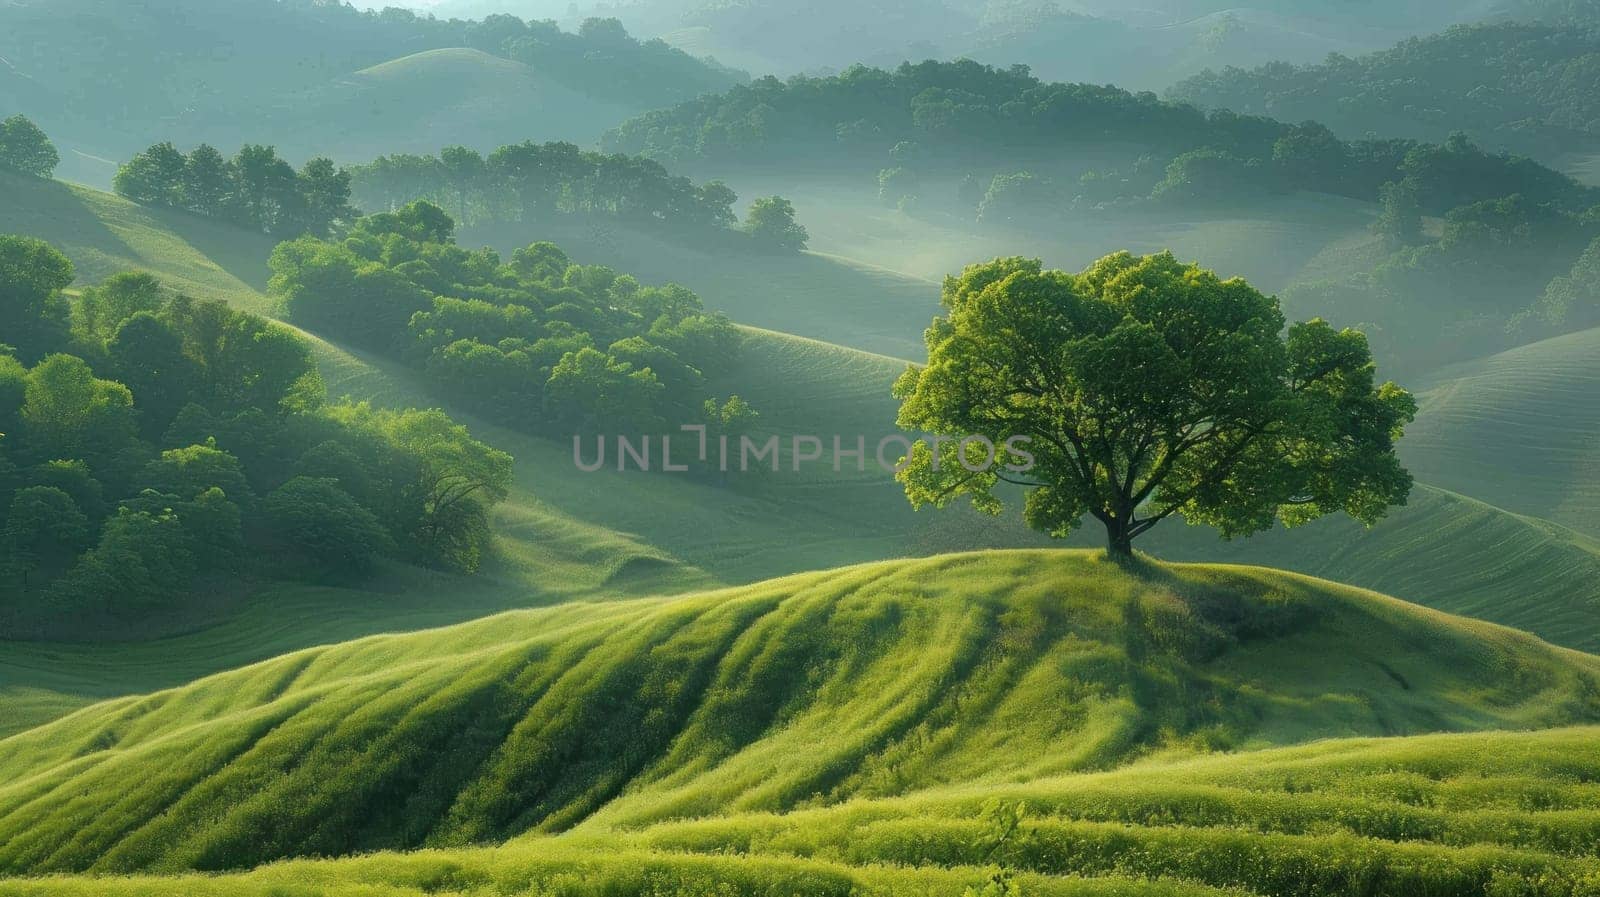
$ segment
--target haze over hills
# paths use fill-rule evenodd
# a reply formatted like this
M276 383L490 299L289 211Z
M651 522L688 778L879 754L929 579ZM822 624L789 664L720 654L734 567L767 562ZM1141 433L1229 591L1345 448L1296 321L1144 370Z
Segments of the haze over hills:
M143 4L132 7L108 0L18 0L0 6L0 107L25 113L46 126L66 148L121 161L151 143L273 144L294 159L325 153L346 161L407 147L435 149L441 139L484 147L541 136L586 142L630 114L739 82L743 76L604 28L578 33L554 29L514 34L468 21L360 12L345 5L253 0ZM520 48L507 41L526 37Z
M1584 172L1595 0L1250 0L883 0L789 4L767 0L417 0L412 11L318 0L0 0L0 897L819 897L1597 897L1600 889L1600 288L1600 190L1563 173ZM719 440L746 463L714 465Z
M1220 71L1208 71L1172 86L1166 95L1203 106L1294 120L1314 119L1351 138L1373 133L1438 141L1459 130L1487 147L1529 154L1553 164L1593 153L1597 146L1594 110L1588 107L1595 55L1600 43L1591 22L1584 26L1508 22L1455 28L1436 35L1411 39L1391 49L1355 58L1335 57L1319 65L1291 66L1278 59L1258 68L1237 61Z

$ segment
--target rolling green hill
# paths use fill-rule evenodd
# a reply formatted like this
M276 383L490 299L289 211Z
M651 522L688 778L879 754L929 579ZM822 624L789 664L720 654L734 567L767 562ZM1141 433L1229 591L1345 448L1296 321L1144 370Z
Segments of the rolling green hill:
M498 555L477 579L422 578L401 569L370 591L319 589L251 595L242 605L153 644L83 646L9 643L0 648L0 735L20 731L97 699L155 690L303 647L374 633L443 625L506 609L573 598L659 593L754 581L800 571L945 551L1044 544L1012 515L992 521L961 511L913 513L887 475L820 466L718 488L661 474L574 471L569 445L540 440L457 413L475 432L518 458L515 490L495 516ZM1600 647L1592 616L1600 602L1600 553L1594 542L1566 529L1422 486L1407 507L1370 532L1339 518L1231 544L1175 522L1154 531L1142 547L1158 556L1186 560L1224 559L1287 568L1397 594L1421 603L1524 628L1556 642L1592 650ZM270 240L178 213L144 209L96 191L0 175L0 186L18 201L0 206L0 232L33 233L58 244L75 260L85 283L134 266L151 269L176 287L256 311L271 311L263 289ZM720 257L714 270L692 253L618 233L614 238L573 233L552 235L616 254L607 260L649 278L681 277L716 307L846 331L876 320L885 339L900 325L920 329L933 312L933 285L816 255L785 261L740 256ZM762 427L772 432L877 436L891 432L896 405L887 388L905 362L766 331L751 331L740 367L712 388L720 394L737 391L763 411ZM427 386L402 366L312 338L330 391L389 405L433 405ZM779 264L794 266L787 276L762 278ZM816 282L801 276L807 270L823 270Z
M498 842L529 833L596 832L688 818L833 807L849 799L891 797L945 784L1005 792L1032 780L1120 766L1134 760L1297 743L1317 738L1548 726L1600 720L1600 659L1551 647L1522 633L1437 613L1375 594L1258 568L1151 564L1132 574L1085 552L985 552L845 568L683 598L564 604L411 635L377 637L292 654L156 695L115 699L0 743L0 868L10 873L222 870L287 857ZM929 851L963 830L925 819Z
M1543 517L1600 538L1600 328L1553 338L1439 372L1422 398L1422 413L1403 447L1406 461L1418 477L1522 513Z
M296 95L284 98L265 112L281 134L315 134L315 146L305 145L302 151L329 154L344 160L365 160L384 153L437 151L440 146L461 144L487 148L530 140L567 140L583 144L592 143L611 124L626 117L633 109L584 95L545 76L524 64L469 48L429 50L373 66Z
M137 643L113 647L7 644L0 648L0 735L18 731L99 698L174 685L195 676L333 639L461 621L493 611L573 597L681 590L882 558L994 546L1043 544L1018 524L976 527L972 514L915 515L886 474L834 473L827 463L806 471L751 478L738 489L720 488L659 473L577 472L570 447L456 413L478 435L517 458L512 497L495 511L497 553L479 578L441 582L399 573L374 590L314 589L258 593L227 618L192 621L196 632L178 633L155 649ZM264 314L274 310L264 291L270 239L176 212L146 209L95 190L0 174L0 185L16 202L0 205L0 233L26 233L52 242L74 259L82 284L128 269L150 270L174 288ZM863 434L873 441L891 428L895 408L886 387L904 363L779 334L752 331L742 365L714 387L723 394L738 391L764 412L769 433ZM419 377L402 366L304 334L311 340L331 395L373 400L378 405L423 407L439 403ZM260 635L267 620L274 635Z

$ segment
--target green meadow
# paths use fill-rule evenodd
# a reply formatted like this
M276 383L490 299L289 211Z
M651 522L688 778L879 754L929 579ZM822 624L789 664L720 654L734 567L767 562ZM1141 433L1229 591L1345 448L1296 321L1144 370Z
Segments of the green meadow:
M1600 897L1600 288L1600 192L1591 142L1594 4L1540 2L1359 12L1303 0L1260 9L1156 0L1136 10L1105 4L592 4L443 3L430 11L289 0L176 1L120 14L103 0L0 0L0 331L0 419L0 897ZM616 439L662 430L693 455L694 428L781 447L773 468L680 470L624 463ZM1032 429L1039 466L946 469L890 438ZM1336 70L1367 73L1333 129L1253 115L1312 100L1276 92ZM1358 61L1334 54L1320 67L1237 68L1353 51L1479 15L1495 17ZM1041 80L1084 69L1168 94ZM1492 46L1470 79L1437 47ZM1502 149L1548 145L1575 179ZM1187 105L1177 95L1245 98L1252 114ZM1352 132L1368 103L1396 133ZM1407 142L1455 121L1471 134Z

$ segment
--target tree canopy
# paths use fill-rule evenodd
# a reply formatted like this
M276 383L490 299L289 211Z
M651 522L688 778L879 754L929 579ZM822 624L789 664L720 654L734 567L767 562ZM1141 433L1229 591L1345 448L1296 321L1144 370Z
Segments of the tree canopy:
M21 115L14 115L0 122L0 168L42 178L50 178L60 161L59 153L45 133L29 119Z
M572 143L522 143L500 147L485 157L466 147L448 147L436 155L392 154L350 169L356 202L368 209L393 209L422 199L449 209L461 226L549 221L574 218L607 219L679 239L733 245L736 194L719 180L698 184L686 177L669 173L661 163L644 157L584 151Z
M1043 269L1039 261L1008 257L972 266L944 283L943 314L927 332L928 363L908 370L896 384L901 427L933 435L916 443L899 477L912 504L942 506L963 495L988 514L1002 512L1001 483L1021 484L1028 490L1024 513L1031 526L1063 538L1089 516L1105 525L1112 554L1127 555L1134 539L1174 513L1233 537L1267 529L1276 519L1290 526L1339 510L1370 525L1407 496L1412 482L1395 455L1395 443L1417 409L1411 395L1392 383L1378 383L1364 336L1315 320L1285 328L1277 302L1239 279L1225 280L1165 253L1138 258L1125 252L1105 257L1078 274Z
M263 579L360 577L382 555L468 573L479 567L489 544L487 510L506 495L511 461L436 410L373 411L359 406L329 405L308 344L284 326L211 302L172 293L147 273L118 274L85 289L74 304L60 291L72 278L72 267L56 249L37 241L0 236L0 325L10 346L0 350L0 619L48 629L69 619L117 618L169 609L202 583L242 575ZM338 538L339 546L308 547L307 537Z
M535 243L516 251L508 263L491 249L470 250L455 244L453 220L437 205L421 202L359 220L343 241L304 238L279 245L271 257L271 289L294 322L406 359L421 368L440 389L469 407L496 415L511 427L566 436L601 425L648 433L668 419L695 420L706 399L705 378L729 364L740 344L738 332L724 316L707 313L697 295L678 285L649 286L604 266L578 264L552 243Z
M310 159L298 172L270 146L246 145L231 159L226 159L213 147L203 144L186 154L167 141L143 150L119 168L113 182L117 193L140 204L180 209L279 236L292 237L307 233L325 236L336 223L352 220L358 214L351 204L351 175L323 156Z

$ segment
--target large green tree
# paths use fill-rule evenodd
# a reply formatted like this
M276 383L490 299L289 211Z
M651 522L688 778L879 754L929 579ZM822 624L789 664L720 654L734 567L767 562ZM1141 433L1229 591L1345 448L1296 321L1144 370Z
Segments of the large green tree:
M1124 252L1104 257L1079 274L1042 270L1039 261L1012 257L970 267L943 286L944 313L927 332L928 364L909 369L895 385L902 427L932 435L916 442L899 476L913 505L942 506L963 495L991 515L1003 509L996 491L1004 481L1028 488L1024 516L1033 527L1062 538L1089 516L1104 524L1111 554L1129 556L1134 539L1174 514L1215 527L1225 537L1252 534L1280 521L1291 526L1340 509L1369 525L1407 497L1412 482L1393 449L1416 406L1410 394L1392 383L1374 384L1375 369L1364 335L1316 320L1286 328L1277 302L1240 279L1225 280L1165 253L1140 258Z

